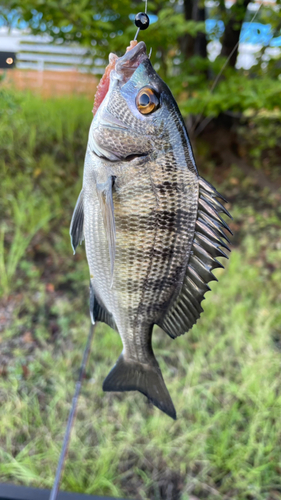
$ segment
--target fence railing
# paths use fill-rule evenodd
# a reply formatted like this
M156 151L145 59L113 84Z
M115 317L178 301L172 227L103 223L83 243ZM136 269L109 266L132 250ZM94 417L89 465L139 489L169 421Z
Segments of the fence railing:
M103 72L102 68L106 65L106 61L100 58L95 58L94 49L91 51L72 43L68 45L64 42L64 44L53 42L50 36L31 35L26 31L13 29L9 31L5 28L0 28L0 50L13 50L16 54L16 68L23 69L61 71L73 71L86 72L94 74Z

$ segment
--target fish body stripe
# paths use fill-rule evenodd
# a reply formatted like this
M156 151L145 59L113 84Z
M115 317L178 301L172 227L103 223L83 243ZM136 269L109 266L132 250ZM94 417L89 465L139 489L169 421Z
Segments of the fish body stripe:
M173 150L155 160L155 156L135 167L134 172L126 168L119 176L113 170L112 174L116 176L116 188L113 192L113 198L116 234L116 248L113 283L111 288L107 238L104 231L94 180L90 174L90 169L86 170L85 195L87 206L85 217L85 231L86 247L91 273L95 277L92 281L94 291L114 318L125 348L131 355L135 357L140 335L143 343L147 340L152 326L165 312L169 304L182 285L193 238L197 213L198 199L198 176L185 165L178 165ZM102 166L102 159L97 160Z
M121 215L117 212L115 217L117 226L118 224L121 230L130 232L139 231L142 229L145 231L154 231L158 228L171 232L186 232L186 221L192 216L192 212L179 208L174 210L154 210L146 215L140 215L136 213L135 214Z

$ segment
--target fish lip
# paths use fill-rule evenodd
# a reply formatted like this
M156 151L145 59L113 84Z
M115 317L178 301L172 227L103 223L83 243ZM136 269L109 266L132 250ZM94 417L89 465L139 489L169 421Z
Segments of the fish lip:
M148 153L136 154L131 154L126 157L122 158L118 157L111 153L110 156L104 156L100 154L97 154L96 150L90 150L91 154L100 159L107 160L109 163L124 162L130 163L137 159L146 158L148 155ZM102 151L107 153L107 151L103 149L104 150Z
M139 154L131 154L124 158L122 161L128 162L132 162L136 159L144 158L148 156L148 153L143 153Z
M146 51L146 47L145 43L141 40L134 48L130 50L121 57L116 60L114 72L118 79L122 80L125 84L131 77L135 71L144 60L148 59Z

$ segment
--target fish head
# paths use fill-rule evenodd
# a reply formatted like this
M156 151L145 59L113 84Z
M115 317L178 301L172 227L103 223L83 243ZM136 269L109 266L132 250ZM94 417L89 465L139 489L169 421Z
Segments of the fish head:
M109 60L114 60L115 68L111 70L109 87L105 97L99 106L93 120L90 131L89 142L92 152L99 156L112 161L128 160L137 156L147 156L156 150L165 152L168 148L172 148L173 132L179 128L174 123L181 121L185 129L182 119L176 103L169 89L156 72L153 67L146 52L146 46L144 42L139 42L121 58L111 55Z

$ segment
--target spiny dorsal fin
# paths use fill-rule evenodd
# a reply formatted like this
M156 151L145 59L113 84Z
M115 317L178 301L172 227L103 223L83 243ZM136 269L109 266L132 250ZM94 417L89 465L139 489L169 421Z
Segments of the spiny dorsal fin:
M81 243L84 239L84 233L83 229L84 225L84 219L83 196L83 188L79 195L73 214L71 222L70 229L71 244L73 249L73 253L75 254L76 249L79 243Z
M219 267L223 267L216 257L228 257L220 247L222 247L230 251L229 247L220 238L224 238L228 243L229 241L223 230L226 230L232 233L225 221L221 218L218 212L222 212L231 218L231 216L222 203L219 202L217 197L226 202L225 198L217 192L213 186L203 179L199 177L199 190L198 209L195 231L188 265L182 288L179 294L172 304L163 318L158 324L165 331L173 338L183 334L189 330L196 322L203 310L201 306L205 293L210 290L208 283L213 280L218 280L213 274L212 270Z

